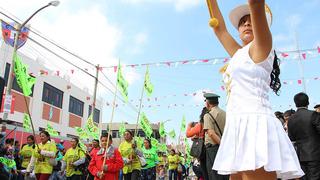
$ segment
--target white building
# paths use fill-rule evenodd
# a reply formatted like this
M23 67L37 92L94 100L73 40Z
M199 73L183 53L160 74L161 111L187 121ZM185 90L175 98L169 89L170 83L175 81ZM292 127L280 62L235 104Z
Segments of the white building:
M28 103L36 131L46 128L48 123L64 137L71 137L76 134L76 133L73 127L84 127L86 121L89 115L93 98L86 90L81 89L70 82L65 78L56 75L52 75L52 72L42 65L36 60L27 57L20 53L20 56L25 64L29 66L28 72L36 77L36 82L33 88L33 92L31 96L27 98ZM22 125L24 112L27 112L23 96L20 89L17 85L16 81L13 82L12 94L15 100L14 105L14 114L9 114L8 119L17 122L21 128ZM7 82L12 56L12 50L13 48L3 43L0 50L0 74ZM98 123L102 118L102 102L97 101L95 110L94 121ZM41 75L39 72L49 72ZM0 117L3 117L3 113L0 113Z

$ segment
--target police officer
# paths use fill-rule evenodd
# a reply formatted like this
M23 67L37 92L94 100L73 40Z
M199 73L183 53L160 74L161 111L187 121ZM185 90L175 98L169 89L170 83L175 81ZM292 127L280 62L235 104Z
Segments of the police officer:
M206 105L207 110L208 108L208 113L205 114L204 119L205 142L206 152L206 166L208 173L209 179L212 180L226 180L230 178L227 176L218 175L217 171L213 170L212 169L214 162L219 146L225 125L226 114L223 110L218 107L219 103L219 102L218 98L221 97L217 95L212 93L206 93L204 94Z

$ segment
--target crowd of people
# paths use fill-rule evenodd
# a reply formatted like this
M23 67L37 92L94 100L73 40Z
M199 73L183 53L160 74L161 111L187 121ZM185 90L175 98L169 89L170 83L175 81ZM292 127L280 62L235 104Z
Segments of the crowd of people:
M189 174L189 167L199 180L223 179L229 179L229 175L219 175L212 167L215 162L217 154L225 126L226 114L219 106L218 96L214 94L208 93L204 95L206 100L206 107L203 108L198 122L192 122L187 125L186 136L192 140L199 138L205 139L203 152L200 158L196 158L191 162L186 161L187 158L173 148L166 152L157 152L157 149L152 147L151 139L145 138L142 146L138 147L134 140L134 134L127 129L124 134L124 141L120 144L118 148L112 145L112 137L104 133L99 139L93 139L89 146L81 147L78 137L70 140L71 147L67 149L64 148L63 142L57 143L50 139L50 134L46 131L40 132L40 143L36 143L33 135L27 136L27 143L20 146L19 142L11 138L5 138L6 133L1 133L0 166L0 179L15 179L19 180L26 179L49 180L88 180L112 179L127 180L151 180L160 179L179 180L187 178ZM320 105L316 105L313 110L308 110L309 100L308 96L304 93L299 93L293 98L296 105L296 110L291 109L283 112L278 111L274 113L279 120L292 143L295 148L301 166L305 174L304 179L320 179ZM5 132L6 127L2 125L2 132Z
M108 180L112 179L127 180L153 180L157 179L161 180L168 179L181 180L187 178L189 174L189 168L192 163L186 160L186 156L174 149L167 152L160 152L152 146L151 140L147 138L144 139L144 143L138 148L133 134L130 130L126 130L124 134L124 141L117 147L112 146L112 137L107 134L102 134L99 140L94 138L92 142L83 147L78 138L72 138L70 141L71 146L68 150L64 147L63 142L57 143L50 138L50 134L46 131L40 131L40 142L36 143L34 135L27 136L27 143L22 145L20 150L19 142L13 139L2 136L3 144L1 144L0 179L4 179L21 180L25 179L50 180Z
M309 97L304 93L299 93L294 96L294 101L296 106L296 110L290 109L283 112L277 111L273 114L279 119L279 123L283 126L283 130L286 132L294 147L299 160L299 162L305 174L301 179L306 180L320 180L320 104L314 106L314 110L308 110L309 102ZM229 177L220 175L212 169L222 136L225 123L225 112L219 108L218 96L214 94L208 93L205 94L206 102L206 107L204 107L201 113L199 122L190 122L187 127L186 137L193 139L202 138L204 139L209 138L205 142L204 152L200 158L195 163L194 161L193 170L199 179L209 180L224 179L229 179Z

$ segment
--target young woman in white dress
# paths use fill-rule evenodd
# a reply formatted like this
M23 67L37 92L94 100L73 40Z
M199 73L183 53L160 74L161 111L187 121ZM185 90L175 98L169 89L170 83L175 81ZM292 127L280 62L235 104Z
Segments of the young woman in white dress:
M269 102L268 92L271 88L277 95L281 85L279 77L280 71L277 57L272 48L272 37L269 27L272 21L272 15L270 10L266 5L264 0L248 0L248 4L237 7L231 12L230 17L231 22L239 32L239 36L242 42L241 46L228 32L224 20L218 7L217 0L210 0L209 4L214 16L218 21L218 25L214 27L214 31L217 37L228 53L232 57L228 65L222 71L226 85L227 96L226 123L221 142L213 167L220 174L231 174L231 180L245 179L252 180L273 180L277 178L288 179L301 177L304 173L301 169L296 153L280 122L274 115Z

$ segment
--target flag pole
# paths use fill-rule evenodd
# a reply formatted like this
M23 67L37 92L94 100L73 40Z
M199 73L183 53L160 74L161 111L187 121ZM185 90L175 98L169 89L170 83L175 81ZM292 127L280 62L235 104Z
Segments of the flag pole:
M136 122L135 132L134 133L134 138L137 134L137 132L139 120L140 116L141 110L143 99L145 86L146 76L148 69L148 65L145 73L144 78L142 89L142 90L140 98L140 102L139 107L138 114Z
M91 110L90 115L92 115L93 122L94 124L94 112L96 103L97 89L98 84L99 70L100 68L99 63L96 67L95 65L96 71L95 81L94 88L93 101ZM99 130L99 135L101 135L101 130ZM99 127L101 123L101 122L99 119Z
M29 116L32 129L32 132L35 139L35 143L38 149L39 149L37 142L36 144L36 139L34 127L32 118L30 112L26 97L25 95L24 97L24 101L26 106L27 112Z
M118 86L116 82L115 87L115 89L113 103L112 111L110 120L109 125L107 141L106 147L104 155L104 157L102 165L102 170L104 165L105 165L106 157L108 149L108 145L110 141L109 138L110 140L110 133L112 128L112 124L114 117L114 113L116 105L116 99L117 99L116 97L118 89ZM120 67L120 63L119 61L119 65ZM118 80L116 77L116 81ZM119 71L119 66L118 69Z
M24 143L22 143L24 135L24 130L23 128L22 133L20 143L20 150L21 152L22 144Z

